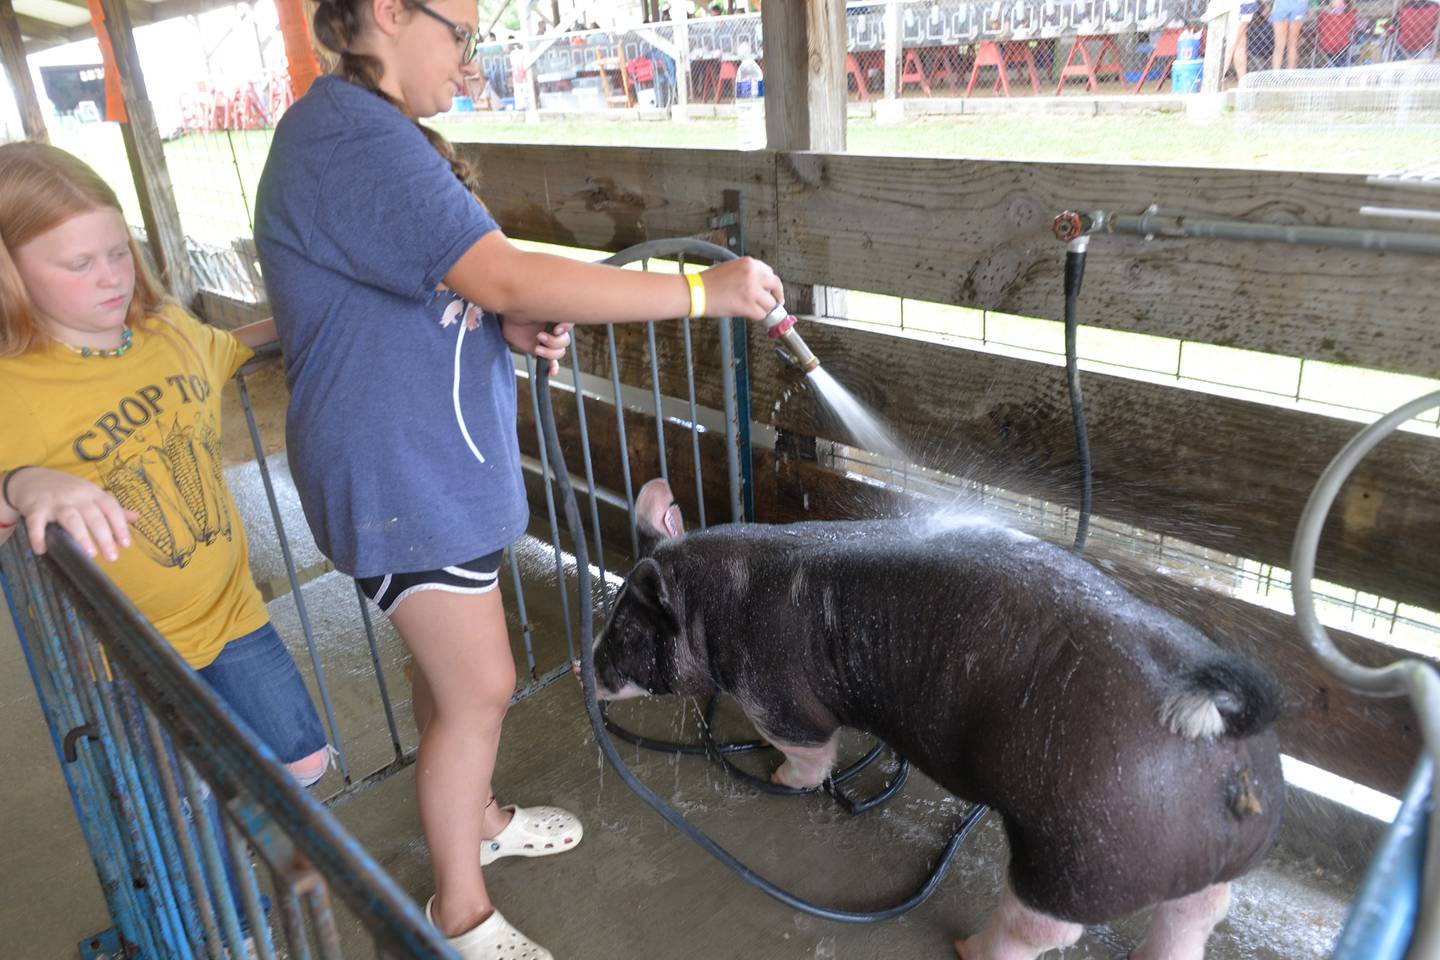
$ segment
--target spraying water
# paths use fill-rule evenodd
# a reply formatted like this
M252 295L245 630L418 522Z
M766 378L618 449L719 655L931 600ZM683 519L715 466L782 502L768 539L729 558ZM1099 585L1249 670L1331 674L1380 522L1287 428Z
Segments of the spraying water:
M858 445L874 453L905 463L912 462L908 454L873 413L821 366L814 369L808 373L809 381L816 389L822 400L835 416L849 429Z
M788 352L794 364L804 372L826 406L849 429L858 445L867 450L903 464L912 462L905 451L873 413L844 387L823 367L795 328L797 318L787 312L783 304L778 303L763 320L767 336Z

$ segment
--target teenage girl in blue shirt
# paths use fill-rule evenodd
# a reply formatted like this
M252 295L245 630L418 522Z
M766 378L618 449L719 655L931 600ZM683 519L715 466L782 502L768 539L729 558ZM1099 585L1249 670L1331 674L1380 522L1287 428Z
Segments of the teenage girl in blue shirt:
M418 800L437 890L426 911L465 958L551 956L509 925L489 901L480 867L501 855L540 855L572 849L582 836L579 821L562 809L499 807L489 791L502 721L517 680L496 580L501 552L525 531L528 515L517 441L512 349L558 361L569 342L569 324L656 320L692 315L762 318L784 295L772 270L748 257L704 271L698 283L676 276L622 270L516 249L475 196L469 172L442 138L415 121L447 109L474 68L474 0L321 0L314 15L317 39L341 55L337 74L320 78L278 125L258 194L255 238L287 361L289 458L306 516L320 548L386 612L414 657L416 719L422 733L416 770Z

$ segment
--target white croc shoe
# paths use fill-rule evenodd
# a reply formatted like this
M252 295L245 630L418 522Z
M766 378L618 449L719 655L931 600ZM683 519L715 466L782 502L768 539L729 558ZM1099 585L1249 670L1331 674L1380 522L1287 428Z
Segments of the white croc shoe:
M514 813L509 823L495 838L482 841L481 865L485 866L501 858L511 856L536 857L566 852L579 844L583 836L583 826L576 816L560 808L547 806L524 808L513 806L501 807Z
M493 910L491 916L474 928L458 936L446 938L449 944L463 960L553 960L552 954L526 937L507 921L498 910ZM434 897L427 902L425 910L426 918L433 924L432 908Z

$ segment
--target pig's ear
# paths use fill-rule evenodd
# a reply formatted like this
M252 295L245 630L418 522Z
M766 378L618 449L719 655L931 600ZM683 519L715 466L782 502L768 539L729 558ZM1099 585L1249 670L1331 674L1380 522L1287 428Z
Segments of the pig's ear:
M632 601L640 606L654 621L656 626L670 633L677 631L679 626L679 613L673 600L672 587L658 563L651 558L641 560L631 571L626 581L626 591Z
M653 479L642 487L636 501L637 530L641 557L648 557L660 542L681 537L684 533L683 520L668 483L661 479Z

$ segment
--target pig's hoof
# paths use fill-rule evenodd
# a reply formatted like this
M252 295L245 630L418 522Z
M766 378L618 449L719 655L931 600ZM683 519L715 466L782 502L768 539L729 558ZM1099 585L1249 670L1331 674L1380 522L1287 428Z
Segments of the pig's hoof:
M788 762L778 767L771 775L771 782L776 785L793 789L811 789L818 788L823 781L823 777L812 780L794 770Z

